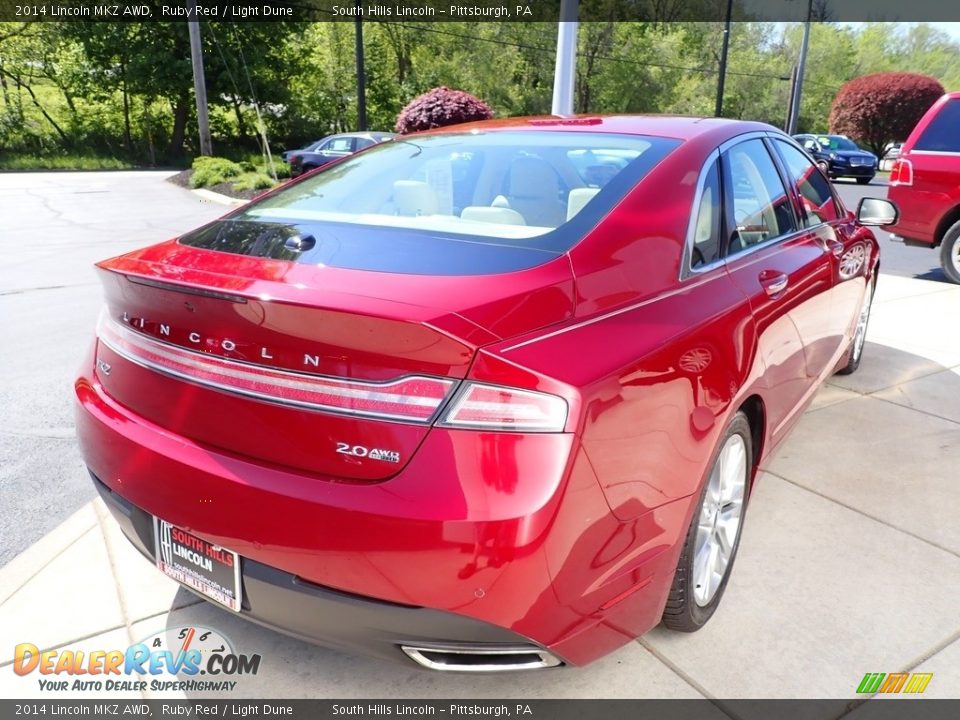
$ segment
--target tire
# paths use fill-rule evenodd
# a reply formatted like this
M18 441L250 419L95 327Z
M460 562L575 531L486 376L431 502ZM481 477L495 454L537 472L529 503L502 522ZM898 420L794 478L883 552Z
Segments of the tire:
M960 222L957 222L948 229L941 243L941 265L948 279L954 283L960 284Z
M847 364L835 372L840 375L850 375L859 368L862 357L862 353L876 286L876 276L875 276L865 296L854 337L852 341Z
M874 178L870 177L857 177L856 182L861 185L865 185L869 184L872 180Z
M753 470L752 437L748 419L742 411L738 411L727 427L711 462L711 468L704 485L688 531L662 618L663 624L670 629L683 632L694 632L703 627L712 616L718 607L731 573L739 545ZM705 579L714 577L703 572L706 567L715 568L713 561L716 556L709 551L715 546L718 553L724 545L728 546L728 553L718 581ZM735 525L727 521L726 532L718 532L718 521L723 507L727 507L729 519L736 515ZM731 485L729 481L739 478L739 489ZM726 482L722 478L724 468L729 468ZM727 501L723 500L726 483ZM736 513L731 512L738 502ZM715 491L719 489L719 499Z
M821 160L816 163L822 172L829 177L829 171L830 169L829 164L825 161Z

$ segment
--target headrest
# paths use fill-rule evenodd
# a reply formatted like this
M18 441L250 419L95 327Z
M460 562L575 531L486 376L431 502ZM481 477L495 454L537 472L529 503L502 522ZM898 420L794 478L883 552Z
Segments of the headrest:
M584 187L572 189L569 193L568 197L566 218L568 221L581 211L586 204L600 191L600 188L595 188Z
M439 205L436 193L426 182L407 180L394 181L394 201L399 215L408 216L434 215L438 213Z

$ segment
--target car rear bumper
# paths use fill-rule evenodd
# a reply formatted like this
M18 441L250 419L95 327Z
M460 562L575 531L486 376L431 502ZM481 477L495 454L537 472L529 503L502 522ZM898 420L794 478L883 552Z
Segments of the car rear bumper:
M308 641L391 660L410 661L410 655L401 648L436 648L440 656L454 648L491 653L506 649L517 655L517 650L525 647L530 655L540 654L544 659L544 668L560 662L523 637L501 627L451 613L381 601L338 591L305 581L292 574L249 559L244 559L242 565L243 604L240 614L245 618L265 626ZM156 563L153 517L113 491L91 473L94 485L126 537L142 554Z
M77 428L84 460L128 537L146 556L153 557L153 515L240 555L246 607L240 612L252 620L308 640L397 658L401 641L427 644L476 642L543 647L567 664L582 665L632 640L659 622L692 507L689 498L673 501L623 523L612 514L589 464L570 434L527 435L433 430L402 472L385 482L339 482L257 462L200 445L140 418L108 397L90 374L77 380Z

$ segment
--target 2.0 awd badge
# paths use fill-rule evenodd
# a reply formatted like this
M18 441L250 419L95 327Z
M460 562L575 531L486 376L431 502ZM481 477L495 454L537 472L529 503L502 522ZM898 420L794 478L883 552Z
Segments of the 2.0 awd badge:
M394 463L400 463L400 455L398 451L388 450L376 448L371 449L361 445L351 445L345 442L337 442L336 452L342 454L353 456L353 457L366 458Z

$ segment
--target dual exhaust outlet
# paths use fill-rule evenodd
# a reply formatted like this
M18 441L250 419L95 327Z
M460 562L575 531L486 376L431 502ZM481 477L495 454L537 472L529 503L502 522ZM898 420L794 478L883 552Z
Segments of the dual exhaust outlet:
M423 667L433 670L459 672L499 672L548 668L561 665L561 660L544 649L531 645L500 646L486 645L451 645L422 646L400 645L403 652L415 662Z

